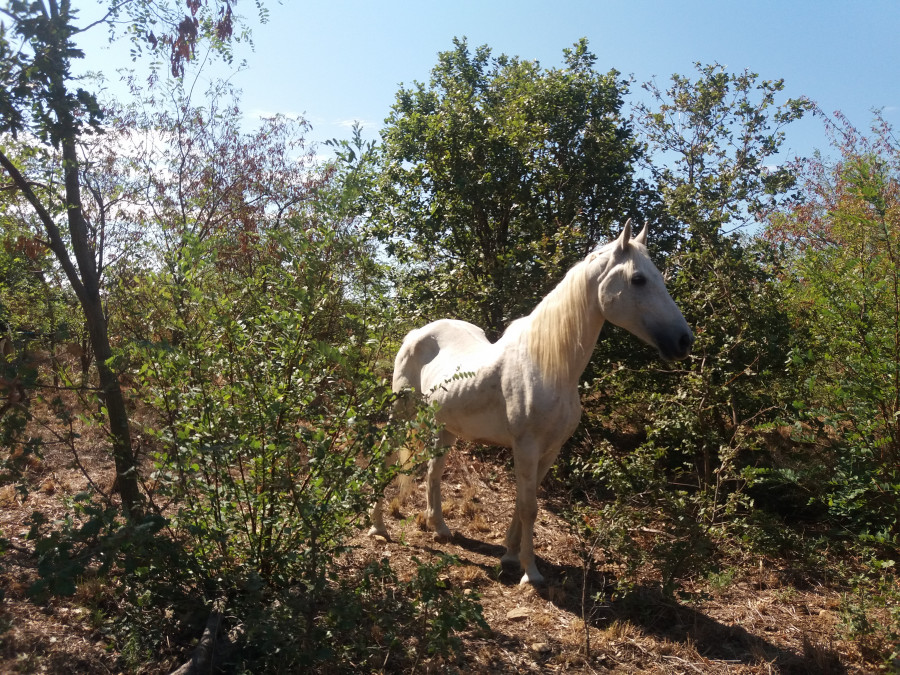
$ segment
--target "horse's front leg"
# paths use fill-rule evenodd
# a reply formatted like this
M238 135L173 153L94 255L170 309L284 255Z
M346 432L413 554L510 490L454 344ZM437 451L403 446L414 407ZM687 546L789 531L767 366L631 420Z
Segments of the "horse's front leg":
M533 547L533 536L538 507L536 493L539 486L558 456L560 448L555 448L536 459L537 453L526 453L523 448L513 454L516 467L517 489L516 507L506 537L506 551L501 560L504 567L520 564L525 571L520 583L528 583L539 584L544 583L544 578L537 569Z
M426 476L426 507L425 518L427 527L435 532L435 540L441 542L449 541L452 537L452 533L443 519L441 497L441 482L449 451L455 442L456 438L452 433L442 429L435 441L435 450L438 454L429 461Z
M513 562L517 553L519 562L524 572L520 584L543 584L544 578L537 569L534 555L533 540L534 525L537 514L537 488L539 480L539 456L536 448L530 445L514 448L514 461L517 485L516 504L513 519L507 532L506 545L507 550L502 559L503 564L509 564Z

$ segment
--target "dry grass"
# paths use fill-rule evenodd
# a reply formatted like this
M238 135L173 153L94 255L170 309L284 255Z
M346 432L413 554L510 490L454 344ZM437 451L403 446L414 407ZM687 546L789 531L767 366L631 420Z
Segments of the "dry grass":
M0 588L4 597L0 608L0 673L108 673L120 671L116 651L92 620L91 612L86 606L90 598L108 592L108 582L96 578L83 582L73 598L57 598L45 603L36 603L28 598L27 590L37 577L36 560L30 553L34 545L26 539L29 518L33 512L40 512L51 522L62 518L68 510L65 500L88 487L88 481L65 448L50 443L41 458L31 456L25 459L25 493L19 492L11 484L0 487L0 533L10 543L0 562ZM111 482L114 470L109 454L103 451L103 438L98 430L84 428L80 445L87 451L79 457L82 466L93 476Z
M537 555L549 584L540 588L518 586L518 574L503 573L499 565L503 538L514 504L515 486L503 454L489 460L458 451L450 455L444 479L444 515L455 536L451 542L437 544L423 526L424 490L420 483L404 501L396 492L388 501L390 540L372 539L360 533L348 565L361 566L387 555L399 578L408 579L416 572L414 558L427 562L446 552L461 562L448 570L446 581L468 595L478 595L491 632L464 635L464 670L476 673L726 673L730 675L784 673L869 673L875 669L856 645L842 638L838 614L840 591L821 584L792 585L790 571L778 568L778 561L736 558L729 562L729 577L718 584L701 578L686 582L683 589L694 599L688 604L676 604L658 595L652 570L646 570L646 584L625 600L609 597L607 581L616 575L599 553L592 574L585 579L576 541L561 516L546 507L555 501L541 497L542 509L536 527ZM0 673L121 673L123 666L116 647L97 626L90 608L100 605L109 592L106 579L84 579L75 596L39 604L26 598L26 589L36 573L31 541L25 540L26 518L36 509L52 520L65 514L65 499L88 486L85 478L62 449L55 449L27 468L31 489L25 502L10 485L0 487L0 529L13 546L4 554L0 577L5 598L0 606ZM101 437L91 438L87 431L80 462L106 485L113 471ZM150 661L140 672L166 672L173 663Z
M853 644L842 639L832 610L839 604L839 592L820 585L795 587L785 581L791 577L771 561L735 559L729 568L731 577L718 581L699 578L685 583L684 591L696 600L687 605L673 603L655 592L653 572L647 571L647 586L627 600L590 600L616 572L604 566L601 554L592 577L585 580L576 545L561 517L546 508L545 499L536 529L536 549L549 583L543 588L518 587L518 574L505 575L499 566L503 537L514 503L514 483L507 465L481 466L479 473L471 470L475 461L466 452L455 452L448 461L444 483L444 515L455 536L451 542L436 544L423 523L424 488L421 484L404 505L406 515L419 514L413 523L398 519L387 522L393 537L388 541L373 541L363 536L354 541L372 558L388 553L396 570L412 569L412 557L425 560L444 552L458 557L461 563L451 576L453 585L478 591L491 632L490 639L472 637L467 642L467 669L475 672L694 673L763 674L778 673L869 673L874 665L865 661ZM589 599L586 610L581 605L583 595Z
M492 526L484 517L480 512L474 515L472 522L472 528L477 532L482 533L487 533L492 530Z

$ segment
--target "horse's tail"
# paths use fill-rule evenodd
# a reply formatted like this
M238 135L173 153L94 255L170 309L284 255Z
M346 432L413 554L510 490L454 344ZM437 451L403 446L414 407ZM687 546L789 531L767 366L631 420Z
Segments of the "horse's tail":
M399 499L401 505L406 499L414 490L413 480L409 472L414 465L415 454L418 454L411 448L419 446L418 439L414 433L412 438L403 444L392 456L389 462L398 464L401 472L397 479L399 490ZM415 405L413 401L414 392L408 389L395 390L396 397L391 415L393 419L410 420L415 410Z
M404 341L395 358L392 389L396 397L394 403L392 416L409 421L416 412L416 398L421 391L421 369L416 362L415 355L416 342L411 333ZM398 451L397 460L402 471L398 479L399 493L399 501L401 505L414 491L414 483L409 471L413 467L416 454L409 443L405 443ZM419 438L414 438L414 445L419 446Z

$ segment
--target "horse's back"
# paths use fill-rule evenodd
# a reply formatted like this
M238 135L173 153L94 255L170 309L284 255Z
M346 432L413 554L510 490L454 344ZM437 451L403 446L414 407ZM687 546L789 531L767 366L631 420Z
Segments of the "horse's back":
M405 338L395 358L393 382L393 391L411 387L423 393L422 370L429 366L433 366L430 370L442 370L445 363L449 368L464 369L466 364L491 344L482 329L468 322L452 319L441 319L409 332Z
M490 344L483 330L475 325L458 319L440 319L410 333L410 335L418 333L420 338L424 336L432 337L443 350L470 350L473 346L478 347Z

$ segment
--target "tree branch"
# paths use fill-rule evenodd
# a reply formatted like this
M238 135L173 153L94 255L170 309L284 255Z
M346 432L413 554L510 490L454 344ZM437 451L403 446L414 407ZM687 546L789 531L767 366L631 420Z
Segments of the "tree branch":
M70 258L61 234L51 215L44 206L31 188L31 183L25 179L14 163L0 150L0 163L12 179L14 184L32 206L42 223L49 239L48 245L56 256L79 299L83 302L85 295L84 285L78 273Z
M81 28L74 30L72 34L75 35L88 31L98 25L109 22L111 16L112 16L116 13L123 7L135 1L133 0L123 0L120 2L116 3L111 7L109 9L103 17Z

